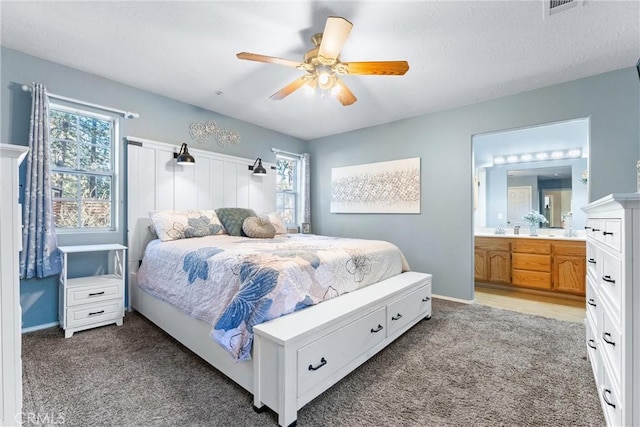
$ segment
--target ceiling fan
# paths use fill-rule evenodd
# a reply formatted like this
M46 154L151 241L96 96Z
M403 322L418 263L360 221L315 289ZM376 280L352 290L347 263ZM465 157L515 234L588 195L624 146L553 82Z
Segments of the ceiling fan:
M311 39L315 46L305 54L303 62L245 52L241 52L236 55L239 59L270 63L297 68L308 72L270 96L270 99L279 100L284 98L303 86L307 85L312 88L318 87L331 92L345 107L352 104L358 99L338 76L343 75L404 75L409 68L408 61L378 61L356 62L341 62L339 54L350 33L353 24L344 18L331 16L327 18L323 33L315 34Z

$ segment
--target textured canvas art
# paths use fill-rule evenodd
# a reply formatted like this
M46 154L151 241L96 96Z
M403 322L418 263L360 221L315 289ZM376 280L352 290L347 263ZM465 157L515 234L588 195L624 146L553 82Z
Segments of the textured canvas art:
M420 157L400 160L333 168L331 178L331 213L420 213Z

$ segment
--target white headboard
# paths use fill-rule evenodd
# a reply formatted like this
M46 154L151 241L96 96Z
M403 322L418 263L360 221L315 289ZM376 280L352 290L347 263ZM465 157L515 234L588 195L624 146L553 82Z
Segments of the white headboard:
M253 209L259 214L276 210L276 174L269 163L263 162L268 171L266 176L255 176L247 167L253 165L255 159L247 159L201 150L189 148L196 161L194 166L182 166L177 164L173 154L179 150L177 145L128 136L128 163L127 221L128 227L128 260L129 274L137 272L145 247L153 237L148 228L151 223L148 215L150 211L159 210L214 209L221 207L240 207Z

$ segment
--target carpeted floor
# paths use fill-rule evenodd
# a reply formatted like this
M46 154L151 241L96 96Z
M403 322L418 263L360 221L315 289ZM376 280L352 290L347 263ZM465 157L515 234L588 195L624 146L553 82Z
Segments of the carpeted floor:
M298 426L603 426L604 422L585 348L583 325L481 306L434 300L432 319L420 323L373 358L298 412ZM64 339L61 329L54 328L23 335L23 377L25 425L43 425L46 419L67 426L272 426L278 424L274 412L255 413L252 409L252 396L171 338L137 313L127 313L123 327L109 326L76 333L71 339Z

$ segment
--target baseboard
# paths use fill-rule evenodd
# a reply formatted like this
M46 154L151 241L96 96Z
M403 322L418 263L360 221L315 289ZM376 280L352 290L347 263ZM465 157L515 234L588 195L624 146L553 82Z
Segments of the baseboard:
M45 324L33 326L32 327L22 328L21 333L23 334L32 332L57 326L59 326L59 322L57 321Z
M445 300L462 303L467 304L473 304L476 303L472 300L466 300L452 297L434 294L432 294L432 297L435 298Z

